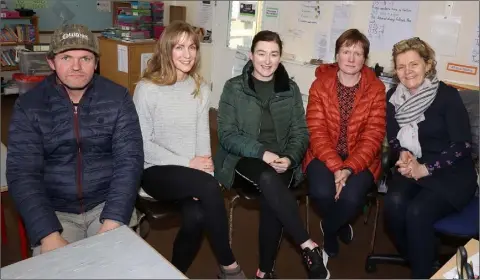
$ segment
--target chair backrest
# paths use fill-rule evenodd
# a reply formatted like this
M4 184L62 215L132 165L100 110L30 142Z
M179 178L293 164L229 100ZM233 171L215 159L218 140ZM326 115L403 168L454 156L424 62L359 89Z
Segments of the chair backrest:
M7 150L6 146L2 143L1 142L0 158L1 156L0 167L0 187L7 186L6 173L6 162Z
M479 121L480 116L479 109L479 91L471 90L463 90L459 92L468 113L470 121L472 137L472 153L476 161L478 161L479 151L479 125L480 119Z

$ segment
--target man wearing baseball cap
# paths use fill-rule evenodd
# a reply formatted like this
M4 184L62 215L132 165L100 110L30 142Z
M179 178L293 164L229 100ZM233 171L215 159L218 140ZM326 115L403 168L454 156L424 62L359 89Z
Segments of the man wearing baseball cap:
M143 168L143 146L138 117L131 97L127 89L94 73L98 63L99 49L97 37L84 26L72 23L57 29L53 34L47 59L53 73L33 89L17 98L9 127L6 172L8 186L16 207L23 219L35 255L56 249L84 238L125 225L135 224L134 205L140 178Z

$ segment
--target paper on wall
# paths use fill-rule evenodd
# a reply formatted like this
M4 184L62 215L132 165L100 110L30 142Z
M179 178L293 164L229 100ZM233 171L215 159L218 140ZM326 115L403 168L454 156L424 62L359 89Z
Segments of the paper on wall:
M429 42L435 51L436 55L451 56L455 56L456 54L459 32L461 24L461 17L449 17L445 18L444 16L438 15L436 16L432 16L430 20L431 31L429 37Z
M319 59L326 59L326 57L328 50L328 38L326 34L322 32L321 32L317 29L315 34L314 45L314 57L312 58Z
M197 9L196 20L194 24L195 26L203 28L206 30L212 30L212 17L213 9L211 3L211 1L197 1L197 5L198 5Z
M300 4L300 10L298 16L298 21L303 23L312 24L318 24L321 19L321 6L322 4L318 1L301 1Z
M236 51L235 54L234 61L232 69L232 77L235 77L241 75L244 67L247 63L249 61L248 52L249 52L248 48L244 48L239 46Z
M279 31L278 24L280 13L280 9L277 3L273 2L274 3L271 3L267 1L265 4L264 13L262 24L262 30L268 30L272 31L277 32Z
M399 41L413 37L415 24L419 6L419 1L373 1L371 10L367 36L370 42L371 48L373 50L378 50L382 51L387 50L391 50L392 46Z
M117 62L118 66L117 67L119 72L129 73L128 72L128 50L127 46L118 44L120 45L117 45Z
M341 34L348 29L350 20L351 10L351 5L338 5L334 5L333 18L330 31L330 43L328 48L329 52L328 56L329 60L333 59L335 51L335 45L336 41Z
M238 19L242 21L248 21L252 22L256 21L256 16L257 4L253 2L249 1L241 1L239 5L239 15Z
M152 58L153 54L154 53L142 53L141 56L141 67L140 71L141 75L142 75L144 71L147 67L148 65L148 61Z
M470 58L471 63L478 65L479 63L479 55L480 57L479 48L479 29L480 25L477 25L476 32L474 33L473 40L471 55L471 60Z

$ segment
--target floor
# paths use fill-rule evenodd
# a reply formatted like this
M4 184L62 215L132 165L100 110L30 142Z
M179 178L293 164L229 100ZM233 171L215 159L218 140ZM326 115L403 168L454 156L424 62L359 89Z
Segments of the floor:
M393 278L400 279L409 277L409 268L392 265L379 265L375 273L367 274L364 269L365 259L369 251L370 238L373 226L374 208L367 224L363 224L363 215L358 218L353 225L355 234L354 241L348 246L342 244L340 254L336 258L329 261L328 265L332 278L342 279L351 278L373 278L380 279ZM233 246L234 254L248 276L253 277L257 267L258 257L257 249L258 215L255 205L247 205L241 204L236 208L235 215ZM16 220L17 214L11 199L5 192L1 199L5 209L5 217L7 225L8 243L1 246L1 267L5 266L21 260ZM175 218L170 220L152 224L152 229L146 240L150 245L167 258L171 258L172 244L180 222ZM279 278L306 278L306 275L296 248L285 238L278 255L276 272ZM215 278L218 271L214 257L207 241L205 240L195 261L186 275L190 278ZM11 111L15 100L15 96L1 96L1 139L3 143L7 143L7 134ZM377 233L376 252L389 253L395 253L393 246L384 232L382 212L380 210L379 227ZM321 244L322 237L319 227L319 219L310 208L310 229L312 238ZM304 203L300 207L302 217L304 217L305 211Z

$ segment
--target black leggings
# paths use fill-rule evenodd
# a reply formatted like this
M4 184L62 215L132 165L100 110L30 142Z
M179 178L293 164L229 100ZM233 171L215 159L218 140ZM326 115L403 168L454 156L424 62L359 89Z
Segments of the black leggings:
M384 204L384 212L387 229L392 236L395 245L400 254L409 261L412 272L412 278L427 279L433 275L433 269L436 253L436 240L434 227L434 223L443 217L455 211L454 207L446 200L441 196L429 189L423 187L413 180L405 177L396 171L388 185L388 192L385 197Z
M173 248L172 264L183 272L187 271L194 259L200 247L203 235L203 230L205 230L217 260L220 265L227 266L235 262L235 258L229 245L227 216L223 196L218 183L213 176L207 173L191 168L173 165L167 165L163 166L154 166L146 169L143 175L142 186L145 192L157 200L162 201L180 201L182 208L182 225L176 237ZM193 200L194 196L198 201Z
M300 245L309 239L308 234L300 217L296 200L288 188L292 182L293 170L288 170L284 173L278 173L269 165L260 159L252 158L243 158L237 163L235 176L240 176L249 180L261 191L260 202L259 246L260 261L259 266L260 270L267 273L272 271L276 257L277 249L283 226L288 234L291 235L296 244Z

